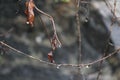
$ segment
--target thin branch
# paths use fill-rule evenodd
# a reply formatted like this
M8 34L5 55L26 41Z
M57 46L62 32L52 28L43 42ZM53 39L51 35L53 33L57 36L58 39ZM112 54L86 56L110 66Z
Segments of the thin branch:
M112 9L112 7L110 3L108 2L106 1L108 0L103 0L108 8L111 12L114 17L113 20L113 22L117 21L120 26L120 23L118 19L120 18L115 15L116 7L116 2L115 4L116 0L114 3L114 9Z
M78 64L82 63L81 62L82 53L81 52L81 33L80 20L79 10L80 6L80 1L82 0L77 0L77 6L76 7L78 11L77 10L76 16L77 26L77 30L78 34L77 32L78 45Z
M52 45L49 33L46 26L41 17L42 16L38 16L40 21L42 24L42 25L45 29L45 33L46 33L50 43L50 44L52 48Z
M78 51L77 61L78 63L77 62L78 66L79 67L79 64L83 63L82 62L82 58L81 45L81 32L80 19L79 11L81 2L81 0L76 0L76 7L77 11L76 15L77 29L77 37ZM81 72L81 70L82 69L78 68L78 72L77 75L79 75L83 76ZM78 79L80 78L78 77L77 77Z
M116 14L116 0L114 0L114 17Z
M111 53L105 57L99 59L91 62L89 63L81 64L77 65L79 64L62 64L52 63L45 61L44 61L40 59L27 54L14 48L7 44L1 41L0 40L0 45L4 46L9 49L14 51L27 57L40 62L40 63L44 63L45 64L54 66L59 67L57 66L62 67L73 67L80 68L88 66L90 66L99 62L105 60L109 58L115 54L117 54L120 50L120 48L119 48Z
M57 35L57 33L56 28L54 20L52 16L44 12L38 8L37 7L36 5L35 8L39 13L40 13L48 17L49 17L50 21L51 21L53 26L54 34L56 37L58 44L59 42L59 47L61 47L61 43Z
M38 61L42 63L49 64L53 64L48 62L47 62L34 57L23 52L12 47L5 43L1 41L0 40L0 45L4 46L8 48L9 48L9 49L14 51L27 57Z
M109 48L109 44L110 38L110 33L107 40L107 41L105 45L105 48L104 53L102 57L103 59L107 54L107 52ZM102 73L102 67L103 61L104 60L100 61L99 67L99 71L97 77L97 79L95 80L99 80L100 76Z
M113 26L115 20L114 20L116 16L115 14L116 10L116 0L114 0L114 7L113 16L114 16L112 20L112 22L110 26L110 32L108 36L107 43L106 41L104 53L102 58L106 56L107 54L107 52L109 48L110 38L112 30L112 26ZM99 67L99 71L97 77L97 79L95 80L99 80L100 78L101 73L102 75L102 67L103 61L100 61ZM106 6L110 7L112 13L112 10L110 6L111 6L109 2L108 4L105 0Z

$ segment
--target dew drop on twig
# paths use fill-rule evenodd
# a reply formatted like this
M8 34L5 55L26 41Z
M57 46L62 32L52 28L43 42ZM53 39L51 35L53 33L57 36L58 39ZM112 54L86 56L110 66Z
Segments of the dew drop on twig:
M88 22L88 18L85 18L85 22Z
M61 45L58 45L59 48L61 48Z
M88 68L91 66L88 65L84 67Z
M57 69L60 69L60 66L62 65L57 65Z

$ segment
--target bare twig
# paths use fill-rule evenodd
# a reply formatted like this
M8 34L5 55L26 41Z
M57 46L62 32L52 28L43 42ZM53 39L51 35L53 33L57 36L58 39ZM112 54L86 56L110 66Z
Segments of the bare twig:
M46 13L42 11L38 8L37 7L36 5L35 8L39 13L40 13L48 17L52 23L54 32L54 34L56 37L56 39L59 45L59 47L61 47L61 43L59 39L58 38L56 30L56 28L53 17Z
M79 68L79 63L80 65L82 61L82 57L81 46L81 32L80 19L79 11L80 7L81 0L76 0L76 5L77 11L76 15L77 29L77 38L78 50L78 54L77 58L78 66ZM79 75L83 76L81 72L81 70L82 69L78 68L78 72L77 75ZM78 78L80 77L76 77ZM80 79L78 79L78 80L79 80Z
M111 5L107 0L103 0L108 8L111 12L114 17L113 20L113 24L116 20L117 22L120 26L119 17L117 17L115 13L116 11L116 0L114 2L114 7L113 9Z
M27 54L14 48L7 44L1 41L0 40L0 45L4 46L9 49L14 51L27 57L38 61L41 63L47 64L50 65L62 67L62 66L65 67L75 67L80 68L88 66L90 66L99 62L107 59L115 54L117 54L120 50L120 48L119 48L113 52L106 56L97 60L93 61L89 63L83 64L78 64L80 65L76 64L62 64L52 63L45 61L44 61L40 59Z
M114 0L114 5L113 16L114 16L112 20L112 22L110 26L110 32L108 36L107 43L106 41L104 53L102 58L106 56L107 54L108 49L109 49L110 38L112 30L112 26L113 26L115 20L114 20L116 16L115 14L116 10L116 0ZM102 67L103 61L100 61L99 68L99 70L98 75L96 80L99 80L100 78L101 73L102 75ZM106 0L105 2L107 7L108 6L110 9L112 13L112 9L110 3L109 4Z
M41 17L40 15L39 17L40 21L45 29L45 33L46 33L50 43L50 44L52 48L52 45L49 33L46 26Z
M107 40L107 41L105 45L105 48L104 53L102 58L104 58L107 54L107 52L109 48L109 44L110 38L110 33ZM104 60L100 61L100 63L98 67L99 67L99 71L97 77L97 79L95 80L99 80L100 76L102 73L102 67L103 61Z
M48 17L50 20L52 24L53 30L54 32L52 38L50 40L50 37L46 27L42 21L42 23L45 29L49 39L52 49L48 54L48 58L51 63L55 62L53 59L53 52L57 47L61 47L61 43L59 39L58 38L58 37L55 24L54 20L52 16L42 11L38 8L37 7L35 4L34 7L37 11L38 12ZM41 19L40 17L41 21L43 20Z
M114 17L116 14L116 0L114 0Z
M79 13L80 3L81 0L77 0L77 6L76 7L78 11L77 10L76 16L77 26L77 30L78 34L77 32L78 45L78 55L79 53L78 58L78 64L81 63L81 59L82 55L81 50L81 35L80 22L80 17Z
M11 50L12 50L18 53L30 58L38 61L42 63L49 64L53 64L48 62L47 62L34 57L25 53L14 48L5 43L1 41L0 40L0 45L4 46L10 49Z

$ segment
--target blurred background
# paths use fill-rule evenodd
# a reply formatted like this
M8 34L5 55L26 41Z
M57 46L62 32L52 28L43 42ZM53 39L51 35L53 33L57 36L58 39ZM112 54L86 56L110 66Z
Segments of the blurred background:
M119 48L120 44L120 40L119 36L120 32L119 22L120 12L119 8L120 2L119 0L107 0L107 5L104 0L81 0L80 9L79 7L80 22L82 42L81 41L82 47L81 45L82 53L82 63L88 63L96 60L102 57L105 52L107 55ZM34 9L35 15L35 19L33 28L26 24L26 16L24 13L26 0L0 0L0 41L2 41L11 46L25 53L26 54L31 55L42 60L47 61L48 61L47 56L47 55L51 50L51 49L48 37L44 27L42 24L41 20L41 18L44 23L48 31L49 36L51 37L53 33L52 25L49 19L49 18L44 15L39 13L35 10ZM96 80L100 68L99 67L99 63L93 65L88 68L84 67L85 68L81 68L81 76L79 73L78 69L73 67L61 67L58 69L57 67L48 65L35 60L29 58L12 50L8 49L4 46L0 45L0 80ZM78 62L77 57L78 59L79 53L78 55L77 30L76 18L75 16L77 11L76 7L75 0L34 0L35 3L38 8L43 11L50 15L54 18L57 31L58 35L59 38L62 43L62 47L55 50L53 54L54 54L54 59L56 63L60 63L77 64ZM116 54L108 59L103 61L101 68L102 69L101 80L120 80L120 54ZM115 12L116 17L113 21L114 16L111 10L114 10L114 1L116 1L116 5ZM115 22L114 23L111 27L112 22ZM111 39L108 41L109 37ZM106 47L107 44L107 49Z

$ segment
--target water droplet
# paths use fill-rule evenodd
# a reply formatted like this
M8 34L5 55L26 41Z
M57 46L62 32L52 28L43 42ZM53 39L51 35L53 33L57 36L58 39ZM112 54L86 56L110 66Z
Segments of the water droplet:
M61 48L61 45L58 45L59 48Z
M26 23L27 24L29 24L28 20Z
M57 47L60 48L63 46L60 44L59 43Z
M86 68L89 68L91 66L87 65Z
M88 18L87 19L86 17L85 22L88 22Z
M61 69L60 68L61 65L58 65L57 68L57 69Z

